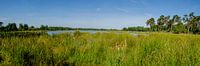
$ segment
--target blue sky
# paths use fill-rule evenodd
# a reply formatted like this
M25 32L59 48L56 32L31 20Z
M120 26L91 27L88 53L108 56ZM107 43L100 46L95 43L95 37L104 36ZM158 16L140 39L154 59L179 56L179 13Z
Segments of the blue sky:
M161 15L173 15L177 14L182 16L183 15L191 12L195 12L196 16L200 14L200 0L0 0L0 21L2 21L6 23L11 22L22 23L26 23L30 25L39 26L42 24L53 26L77 27L90 28L117 28L117 29L130 26L146 26L145 23L148 18L153 17L157 18Z

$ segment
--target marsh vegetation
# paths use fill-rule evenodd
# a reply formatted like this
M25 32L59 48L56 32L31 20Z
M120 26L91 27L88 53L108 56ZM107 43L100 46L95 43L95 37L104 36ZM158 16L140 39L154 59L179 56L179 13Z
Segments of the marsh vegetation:
M37 65L35 66L42 65L106 65L104 66L113 65L121 65L125 66L138 65L161 65L165 64L170 65L183 65L187 64L192 65L199 65L200 59L200 48L199 50L200 37L199 35L183 34L156 33L140 33L136 36L126 32L120 33L113 32L105 33L95 33L93 34L89 33L75 32L73 33L66 33L51 35L44 35L28 37L12 37L0 38L0 64L3 65Z

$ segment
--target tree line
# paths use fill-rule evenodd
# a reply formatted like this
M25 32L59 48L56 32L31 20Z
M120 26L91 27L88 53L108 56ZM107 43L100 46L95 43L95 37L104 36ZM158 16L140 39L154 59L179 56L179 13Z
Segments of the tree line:
M200 34L200 16L198 16L194 15L194 12L192 12L190 13L182 16L182 17L178 15L168 16L161 15L158 19L152 18L151 18L146 21L146 25L150 27L140 27L142 26L137 27L133 27L123 28L123 30L130 31L146 31L161 32L161 31L164 32L182 33L189 33Z
M21 22L18 26L16 23L9 23L5 26L2 25L5 23L1 22L0 23L0 31L3 32L17 31L28 31L41 30L68 30L73 28L67 27L50 27L47 25L41 25L39 28L34 26L30 26L27 24L21 24Z
M31 28L35 28L33 26L29 27L28 24L19 24L19 26L18 28L16 23L9 23L5 26L3 26L3 22L0 22L0 31L19 31L30 30Z
M78 28L64 27L59 27L44 25L39 26L41 27L30 26L27 24L21 24L21 22L18 26L16 23L9 23L5 26L2 25L5 23L1 22L0 23L0 32L4 32L17 31L30 31L45 30L53 31L60 30L101 30L105 31L116 30L118 29L104 29L90 28Z
M183 16L182 17L178 15L174 15L173 17L169 16L167 16L161 15L157 20L156 22L154 18L151 18L146 21L146 25L149 25L150 27L150 31L164 31L178 33L190 33L199 34L200 32L200 16L193 15L195 14L192 12Z
M135 27L126 27L128 28L125 27L121 30L128 31L142 31L142 32L150 30L149 29L149 28L142 26L139 26Z

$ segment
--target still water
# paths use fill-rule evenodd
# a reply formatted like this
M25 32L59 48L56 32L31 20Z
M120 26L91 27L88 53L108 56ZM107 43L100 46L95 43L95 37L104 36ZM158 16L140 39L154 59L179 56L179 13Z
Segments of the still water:
M78 31L76 30L62 30L60 31L49 31L47 32L49 35L58 34L70 32L71 33ZM93 34L98 32L101 33L114 32L112 31L102 31L88 30L78 30L81 32L85 32ZM139 36L140 34L136 32L132 31L114 31L115 33L119 33L120 34L124 32L128 32L130 34L134 36ZM150 34L144 34L142 35L148 36Z
M62 30L60 31L48 31L49 36L50 35L63 33L69 32L72 33L77 31L75 30ZM101 32L99 33L110 32L108 31L101 31L89 30L78 30L81 32L85 32L95 34L93 33Z

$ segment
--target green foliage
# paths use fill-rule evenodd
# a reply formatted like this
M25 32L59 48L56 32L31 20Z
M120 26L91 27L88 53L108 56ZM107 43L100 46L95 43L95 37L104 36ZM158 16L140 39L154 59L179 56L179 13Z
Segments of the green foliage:
M162 15L157 19L158 31L163 31L161 30L165 27L163 27L165 23L164 19L165 17L166 16Z
M19 29L20 31L24 31L24 25L23 24L19 24Z
M44 26L46 25L41 25L40 29L43 30L48 30L48 25Z
M3 22L0 22L0 32L3 31L4 27L3 26Z
M124 31L148 31L148 28L142 27L143 26L139 26L137 27L133 27L123 28Z
M5 31L17 31L18 29L16 25L16 23L8 23L8 25L4 28L6 28Z
M75 33L65 33L51 36L45 35L28 37L24 37L0 38L0 65L4 66L11 65L20 65L29 66L31 65L36 66L63 65L84 65L89 66L93 65L102 66L125 66L146 65L168 65L173 66L178 65L199 65L200 59L199 47L200 37L199 35L181 34L176 34L154 33L138 33L138 36L133 35L130 33L117 33L113 32L109 33L98 33L94 34L77 32Z
M19 30L22 31L28 31L26 30L30 29L28 25L29 24L19 24Z
M6 38L19 37L30 37L34 36L47 35L47 33L42 31L17 31L13 32L0 32L0 38Z
M146 24L149 25L150 25L151 32L152 31L162 31L171 32L173 31L175 33L190 33L190 32L194 34L200 34L200 16L195 16L193 12L191 13L187 14L189 15L184 15L184 16L182 19L180 16L176 15L174 15L171 19L170 16L166 16L162 15L158 18L156 23L155 25L154 21L155 23L154 18L149 18L151 19L147 20Z
M71 30L73 28L67 27L48 27L48 30L54 31L57 30Z
M151 19L147 20L146 24L149 25L150 25L151 32L152 31L154 31L155 27L155 22L154 18L149 18Z
M0 32L5 32L20 31L32 31L45 30L43 31L47 30L51 31L62 30L78 30L76 29L81 30L93 30L108 31L119 31L116 29L104 29L100 28L102 29L94 28L78 28L64 27L58 27L45 25L41 25L38 29L38 27L30 26L29 28L28 24L24 24L20 23L18 29L16 23L9 23L8 25L4 26L3 27L3 22L0 22Z
M81 32L80 31L76 31L72 34L76 37L77 37L81 36Z
M3 22L0 22L0 26L3 26Z
M174 28L174 33L186 33L187 30L185 29L183 23L182 22L178 22L177 26L176 24Z
M28 24L24 24L24 30L28 30L29 28Z

